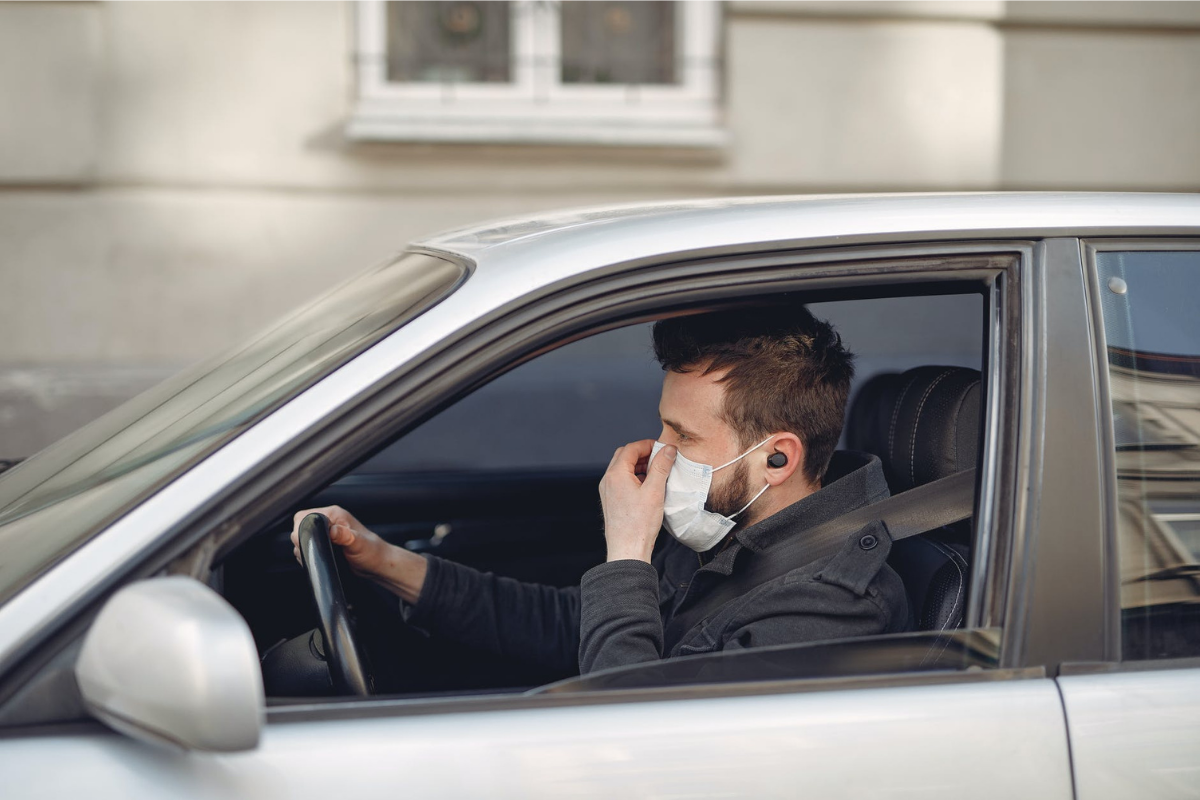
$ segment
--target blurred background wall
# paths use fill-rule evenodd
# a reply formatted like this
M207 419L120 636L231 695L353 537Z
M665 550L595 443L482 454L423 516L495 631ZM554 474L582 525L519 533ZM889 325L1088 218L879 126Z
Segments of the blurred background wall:
M1200 2L766 2L735 0L717 4L410 3L406 9L354 2L72 2L0 3L0 458L25 456L191 361L243 339L282 312L428 232L486 218L575 205L704 196L825 192L1049 189L1200 190ZM617 111L570 98L571 84L606 84ZM448 67L437 60L458 47L468 54ZM692 87L658 102L656 90ZM554 85L537 87L543 67Z

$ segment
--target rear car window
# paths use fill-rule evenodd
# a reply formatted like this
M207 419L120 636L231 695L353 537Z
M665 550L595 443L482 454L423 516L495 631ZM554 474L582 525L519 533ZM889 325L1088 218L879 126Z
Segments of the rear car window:
M1200 314L1195 306L1200 295L1200 251L1147 251L1143 252L1103 252L1096 255L1103 318L1113 420L1117 497L1117 530L1123 658L1129 661L1200 656Z

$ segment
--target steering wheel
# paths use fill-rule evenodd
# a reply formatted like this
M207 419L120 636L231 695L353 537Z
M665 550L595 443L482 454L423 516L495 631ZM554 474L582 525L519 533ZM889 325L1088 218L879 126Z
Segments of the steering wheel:
M329 537L329 520L323 515L315 513L306 516L300 523L298 534L302 562L309 578L319 618L320 628L324 641L326 657L334 687L339 693L368 696L374 692L374 681L364 654L355 637L356 622L353 609L347 602L342 580L349 568L339 547L333 545Z

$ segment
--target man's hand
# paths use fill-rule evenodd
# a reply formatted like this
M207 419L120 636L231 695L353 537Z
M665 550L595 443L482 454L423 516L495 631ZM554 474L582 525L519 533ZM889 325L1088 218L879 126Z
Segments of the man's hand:
M374 577L378 575L388 544L366 527L347 511L338 506L301 510L293 516L293 528L291 539L297 561L301 561L298 535L300 522L308 515L314 513L322 514L328 519L330 540L335 544L342 547L348 563L354 572L365 577Z
M322 513L330 522L330 541L342 547L348 564L355 573L380 583L407 602L414 603L420 595L427 569L427 562L420 556L390 544L368 529L351 514L338 506L301 510L294 515L291 539L297 561L301 561L298 534L299 523L310 513Z
M647 439L631 443L617 449L599 486L604 519L608 561L632 559L650 562L655 541L662 524L666 481L678 452L674 446L665 446L647 466L655 441Z

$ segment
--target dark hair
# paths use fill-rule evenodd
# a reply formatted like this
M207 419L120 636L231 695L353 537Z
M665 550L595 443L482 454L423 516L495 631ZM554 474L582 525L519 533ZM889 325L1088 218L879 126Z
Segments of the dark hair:
M830 324L815 318L804 306L772 306L729 310L662 320L653 325L655 355L664 370L686 373L699 369L705 374L728 369L722 380L726 386L723 417L747 447L778 430L796 434L806 447L802 474L815 484L823 477L841 434L853 369L853 357Z

